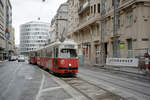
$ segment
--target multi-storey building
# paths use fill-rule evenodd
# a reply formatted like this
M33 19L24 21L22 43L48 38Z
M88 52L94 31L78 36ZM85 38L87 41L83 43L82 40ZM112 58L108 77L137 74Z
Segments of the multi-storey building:
M113 21L114 17L114 5L113 0L104 0L104 4L102 5L101 2L103 0L68 0L69 3L70 1L69 8L73 7L69 11L70 14L68 20L69 18L69 23L72 24L72 23L77 27L69 26L71 27L67 37L73 39L78 43L79 51L80 52L84 55L84 59L85 63L88 62L92 64L98 64L100 54L101 40L101 21L102 17L101 16L102 6L103 6L105 10L104 21L105 22L103 28L104 26L103 34L104 50L105 55L110 55L108 56L113 57L113 48L114 36L113 31L114 25ZM119 17L118 24L117 38L119 42L120 47L119 51L120 57L134 57L143 55L146 51L147 48L150 48L150 27L149 29L150 23L150 1L148 0L118 0L119 4L118 8L119 12L118 13ZM70 15L75 15L76 16L72 16Z
M25 55L28 55L28 52L34 50L38 49L46 45L47 43L48 45L48 41L50 38L49 30L50 24L48 23L36 21L33 21L26 23L22 25L21 24L20 31L20 47L21 51L20 52Z
M68 17L68 3L64 3L62 4L61 4L57 11L57 13L54 17L51 22L52 31L51 38L51 42L53 42L57 40L55 39L59 39L66 35L68 28L68 23L67 25L68 21L67 19Z
M6 59L6 56L12 55L14 51L14 32L12 26L12 8L11 4L9 0L0 0L0 60L4 59L5 57ZM10 36L8 37L10 37L6 42L5 32L6 28L8 31Z
M51 26L50 24L51 29L50 32L51 32L50 36L51 38L51 42L55 42L56 40L56 17L54 17L51 21Z
M0 0L0 60L4 59L3 58L3 55L5 47L5 42L4 29L5 24L4 13L5 15L4 11L5 7L4 2L4 0Z

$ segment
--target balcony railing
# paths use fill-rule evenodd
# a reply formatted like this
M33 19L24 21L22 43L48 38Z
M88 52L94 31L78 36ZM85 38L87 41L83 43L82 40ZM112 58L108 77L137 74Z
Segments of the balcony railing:
M122 0L121 4L124 4L131 1L133 0Z
M90 0L87 0L85 3L80 6L79 11L78 9L79 14L83 12L85 8L86 10L87 6L88 8L90 4Z

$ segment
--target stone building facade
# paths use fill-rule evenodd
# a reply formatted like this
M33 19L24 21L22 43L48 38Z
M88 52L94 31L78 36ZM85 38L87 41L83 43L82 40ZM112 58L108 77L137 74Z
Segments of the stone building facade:
M0 0L0 60L4 59L3 58L3 55L5 47L5 37L4 33L5 31L4 30L5 24L4 13L5 15L4 11L5 7L4 9L5 5L4 7L4 0Z
M57 11L57 13L54 17L51 22L51 29L52 27L51 32L51 42L55 42L57 38L58 39L59 39L63 36L64 38L68 30L68 19L67 21L68 15L68 3L67 2L62 4L61 4Z
M94 64L99 64L100 55L101 32L101 13L102 7L101 0L68 0L70 9L68 14L70 14L68 18L69 20L70 27L71 27L68 33L67 37L74 40L78 43L79 51L84 57L84 61L85 63ZM119 55L120 53L120 57L133 57L142 56L146 51L146 49L150 48L150 27L149 29L150 23L150 0L118 0L119 4L119 8L118 6L119 11L118 32L118 38L120 46ZM114 39L113 30L114 6L113 0L104 0L105 14L104 22L105 20L104 28L104 51L105 55L112 57L113 57L113 37ZM74 23L75 27L70 24ZM122 44L123 47L121 47ZM75 16L70 16L73 15Z

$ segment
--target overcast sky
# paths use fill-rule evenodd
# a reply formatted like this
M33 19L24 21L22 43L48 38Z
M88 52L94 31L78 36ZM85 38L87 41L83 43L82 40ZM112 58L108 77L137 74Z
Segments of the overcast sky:
M41 19L41 21L50 23L52 18L53 18L56 13L56 12L60 5L61 4L67 1L68 0L45 0L45 2L41 2L44 0L10 0L12 5L13 11L12 10L13 17L12 22L13 20L13 26L15 29L15 43L18 44L19 44L19 37L20 35L19 31L19 27L20 25L30 21L36 21L38 18L39 16Z

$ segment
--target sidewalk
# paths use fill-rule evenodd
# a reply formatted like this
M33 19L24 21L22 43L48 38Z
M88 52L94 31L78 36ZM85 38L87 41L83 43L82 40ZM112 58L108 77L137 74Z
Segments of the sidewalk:
M95 67L108 70L120 71L130 73L142 75L145 75L146 71L145 73L145 70L141 70L137 67L131 67L123 66L125 67L117 66L110 66L104 65L106 66L96 65L88 65L86 64L81 66L89 66L93 67L91 66Z
M145 70L141 70L137 67L128 67L124 66L126 67L113 66L105 66L102 68L106 69L104 68L108 69L112 69L113 70L126 72L131 73L144 75L145 74Z

